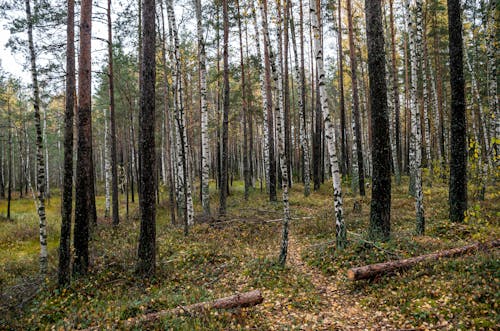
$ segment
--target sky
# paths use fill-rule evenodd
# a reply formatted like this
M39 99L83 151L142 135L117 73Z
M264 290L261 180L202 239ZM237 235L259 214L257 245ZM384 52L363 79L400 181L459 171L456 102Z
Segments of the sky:
M7 23L7 21L3 19L0 19L0 52L1 68L12 75L21 79L25 83L29 83L30 77L29 68L24 69L24 60L20 54L14 55L12 54L10 49L6 45L9 39L10 35L9 30L4 27Z

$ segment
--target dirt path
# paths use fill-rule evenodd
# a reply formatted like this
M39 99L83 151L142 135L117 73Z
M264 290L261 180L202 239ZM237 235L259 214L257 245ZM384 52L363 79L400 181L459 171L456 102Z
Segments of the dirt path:
M394 330L398 329L390 325L390 321L380 312L368 310L360 305L359 301L361 296L350 293L346 293L342 290L338 288L334 279L324 276L321 271L307 265L301 258L301 253L304 248L296 237L291 236L289 242L289 248L287 265L296 273L309 278L316 290L319 298L318 309L318 313L300 316L304 324L299 328L302 330ZM277 329L283 329L283 320L286 320L287 316L280 316L279 313L269 317L273 320L277 321L278 326ZM282 314L291 314L282 310Z

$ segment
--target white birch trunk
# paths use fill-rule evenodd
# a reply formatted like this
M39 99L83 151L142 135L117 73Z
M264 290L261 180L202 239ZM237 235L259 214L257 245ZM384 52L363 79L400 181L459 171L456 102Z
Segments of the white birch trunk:
M408 30L410 42L409 49L411 68L410 97L411 128L410 141L410 170L411 174L414 178L414 191L416 199L416 212L417 234L423 234L425 226L422 185L421 152L421 134L420 115L418 110L417 97L417 88L418 70L417 66L420 61L416 54L421 54L421 16L422 5L421 0L417 0L413 6L410 5L410 0L406 2ZM412 8L417 12L412 16Z
M203 33L201 7L201 0L195 0L197 27L198 49L199 72L200 84L200 99L201 121L201 193L203 211L205 215L210 215L209 184L209 148L208 125L207 93L206 68L206 60L205 43Z
M318 80L320 96L320 100L323 116L325 131L325 137L327 144L329 155L329 160L334 192L334 202L336 225L336 243L338 248L345 248L346 240L346 230L344 221L342 197L342 192L338 161L336 153L336 139L333 124L330 115L325 83L325 74L323 60L323 49L321 41L321 35L319 26L315 0L310 0L310 16L314 37L314 47L318 76Z

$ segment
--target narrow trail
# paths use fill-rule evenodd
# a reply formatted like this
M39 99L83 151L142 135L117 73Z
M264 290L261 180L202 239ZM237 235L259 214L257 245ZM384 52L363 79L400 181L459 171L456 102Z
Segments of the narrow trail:
M296 273L308 277L318 293L319 300L318 307L318 311L307 325L304 329L309 330L394 330L398 329L390 325L390 321L385 317L383 313L369 310L361 306L359 302L360 296L352 293L347 293L337 287L335 279L328 278L319 270L309 266L302 259L302 251L304 247L296 237L291 236L289 242L288 260L287 265Z

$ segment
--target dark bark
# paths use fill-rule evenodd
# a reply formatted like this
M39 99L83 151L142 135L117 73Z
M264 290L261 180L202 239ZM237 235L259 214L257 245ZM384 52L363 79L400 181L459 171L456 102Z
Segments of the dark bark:
M292 174L291 170L292 160L291 125L290 116L290 104L289 81L289 69L288 64L289 56L288 58L289 50L289 37L288 33L289 27L288 7L290 6L291 0L287 0L284 4L283 17L284 17L283 32L283 86L283 96L284 116L285 128L284 126L285 138L285 156L287 161L288 185L291 189L292 185Z
M74 9L75 5L74 0L68 0L67 5L68 10L67 19L66 77L66 93L64 127L64 164L61 215L61 232L59 250L58 286L64 286L70 283L70 263L71 259L70 252L70 241L72 214L73 188L73 138L75 91L76 84L75 77L75 58L74 35Z
M228 0L223 0L223 38L224 42L223 49L223 111L222 134L222 144L221 167L221 183L219 191L220 193L220 197L219 216L225 216L226 212L226 201L228 193L226 189L228 182L228 140L229 94L230 90L229 81L229 69L228 48L229 28L228 5Z
M391 179L390 151L389 138L389 116L387 102L387 94L385 62L384 39L382 21L381 2L377 0L366 0L365 4L367 35L368 57L368 64L370 92L372 139L372 153L373 171L372 196L370 216L370 227L369 232L371 237L378 240L387 240L390 236Z
M92 217L91 190L93 190L92 161L92 142L91 119L91 36L92 0L82 0L81 4L80 27L80 51L78 67L78 110L77 114L78 136L76 177L75 190L75 209L74 244L75 254L73 268L73 273L83 275L88 272L89 258L88 244L89 242L89 225Z
M351 0L347 0L348 29L349 37L349 42L351 69L351 75L353 98L353 105L354 127L356 139L355 143L357 152L358 174L358 179L359 191L361 196L365 196L364 173L363 148L361 142L362 137L361 136L360 120L359 107L358 84L357 77L357 62L354 41L352 17Z
M12 191L12 179L13 181L12 174L12 126L11 113L10 100L9 100L7 105L8 109L8 177L7 200L7 219L10 220L11 218L11 211Z
M109 106L110 112L111 146L111 160L112 182L112 219L113 225L119 225L119 208L118 185L117 162L116 132L115 110L114 91L113 57L112 31L111 12L111 0L108 0L107 16L108 30L108 67L109 89L109 97L110 101Z
M143 0L142 21L142 57L140 81L140 98L139 131L139 187L140 197L139 202L141 217L141 223L138 250L138 257L137 272L141 275L148 277L154 275L155 271L156 229L156 210L155 199L156 171L155 138L154 134L155 124L155 16L155 0Z
M462 31L461 8L459 0L448 0L448 19L449 41L450 76L451 96L451 116L450 161L449 199L450 209L450 220L454 222L462 222L464 219L464 214L467 208L467 167L466 116L464 86L463 63L463 46Z
M346 124L345 107L344 90L343 67L343 59L342 36L342 27L341 4L339 1L338 8L338 42L339 52L338 56L339 74L339 100L341 123L341 155L340 170L343 176L347 175L349 171L349 159L347 141L347 133Z

